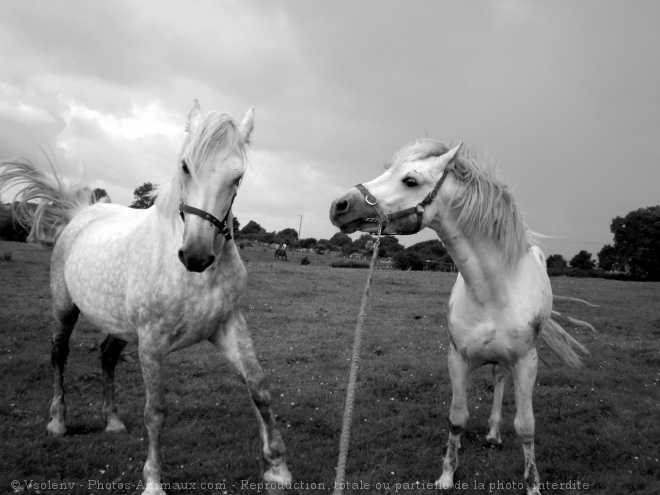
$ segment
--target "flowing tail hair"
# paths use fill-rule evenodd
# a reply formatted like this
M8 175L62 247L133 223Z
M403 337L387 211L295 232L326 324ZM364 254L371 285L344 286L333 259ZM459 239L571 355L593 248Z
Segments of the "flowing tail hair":
M562 314L557 311L553 310L551 318L547 320L539 336L540 340L544 341L557 356L567 365L573 368L578 368L582 366L582 362L578 351L583 354L588 355L589 351L579 342L566 332L562 326L556 320L560 320L591 331L596 332L595 328L589 323ZM553 300L573 301L585 304L592 307L599 307L580 299L561 296L553 296Z
M89 187L85 185L68 183L60 178L52 161L46 157L52 170L50 173L36 168L30 160L22 157L0 160L0 194L5 191L16 188L16 192L12 206L14 221L30 231L27 241L49 246L53 246L63 229L79 211L95 202L92 192Z

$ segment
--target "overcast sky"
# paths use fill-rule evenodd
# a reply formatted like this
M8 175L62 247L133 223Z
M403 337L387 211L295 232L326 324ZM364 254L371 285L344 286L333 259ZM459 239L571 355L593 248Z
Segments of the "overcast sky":
M356 183L368 181L382 173L382 163L403 145L425 135L450 144L462 141L480 156L498 164L505 182L509 184L530 228L558 239L544 241L544 251L571 257L583 248L595 254L611 240L610 220L638 208L660 204L660 1L526 1L380 1L67 1L0 1L0 157L39 157L37 145L52 149L64 175L106 189L115 203L130 204L133 190L144 182L163 183L173 175L184 136L184 122L195 97L205 111L227 111L240 121L249 107L255 106L255 127L249 169L233 208L242 225L253 219L269 231L299 227L302 214L302 237L329 238L336 230L327 219L331 201ZM436 237L429 231L399 239L405 245Z

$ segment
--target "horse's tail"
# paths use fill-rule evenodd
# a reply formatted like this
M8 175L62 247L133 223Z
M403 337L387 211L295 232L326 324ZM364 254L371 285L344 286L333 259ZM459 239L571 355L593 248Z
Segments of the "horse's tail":
M567 333L557 320L570 323L578 327L587 329L591 331L596 332L595 328L587 322L570 317L553 310L551 318L546 321L540 334L539 338L546 343L555 354L567 365L573 368L578 368L582 366L581 358L578 352L586 355L590 354L587 348ZM592 307L597 307L597 306L580 299L561 296L553 296L553 299L560 300L580 302Z
M569 301L578 302L586 305L592 307L600 307L598 306L590 303L586 301L581 299L564 296L561 296L553 295L553 300L562 301Z
M48 245L53 245L63 229L77 213L94 202L92 191L86 186L78 184L70 184L63 181L57 173L53 163L49 160L52 174L38 169L26 158L19 157L0 161L0 193L11 188L16 191L12 207L12 211L15 221L30 231L27 241ZM36 205L30 201L36 201Z

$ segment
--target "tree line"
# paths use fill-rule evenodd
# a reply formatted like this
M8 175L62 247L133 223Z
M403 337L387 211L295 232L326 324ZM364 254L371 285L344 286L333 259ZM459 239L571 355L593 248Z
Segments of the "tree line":
M606 245L597 253L597 260L587 250L580 250L569 262L560 254L550 255L546 261L549 275L588 276L613 276L626 279L660 281L660 205L634 210L625 216L613 218L610 228L614 236L614 243ZM349 256L355 253L367 255L371 252L375 238L367 233L354 240L339 231L328 239L298 238L298 232L292 228L269 232L256 222L250 221L241 229L239 220L234 216L233 228L236 238L267 243L286 244L290 246L317 250L318 252L337 251ZM421 242L407 248L401 245L396 237L384 235L381 239L379 253L381 257L393 258L396 266L401 269L424 270L448 270L453 263L449 255L440 241L436 240ZM14 222L11 215L11 205L0 205L0 239L5 240L24 242L28 234L26 230ZM129 205L133 208L150 208L153 204L156 185L146 182L134 190L134 201ZM92 192L93 200L110 199L108 193L103 189L97 188Z
M623 217L618 216L612 220L610 228L614 236L614 243L606 245L597 253L597 261L592 258L593 254L581 249L568 263L562 255L554 254L547 258L548 274L553 275L586 276L605 277L638 280L660 281L660 206L636 209Z

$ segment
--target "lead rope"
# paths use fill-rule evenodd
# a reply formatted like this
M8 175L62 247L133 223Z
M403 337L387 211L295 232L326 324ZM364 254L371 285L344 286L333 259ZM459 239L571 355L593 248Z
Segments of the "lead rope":
M333 495L342 495L344 492L344 487L346 479L345 472L348 453L354 404L355 393L362 340L363 324L375 267L378 255L382 225L379 224L376 240L374 244L371 263L359 311L354 340L345 407L340 442L339 455Z

